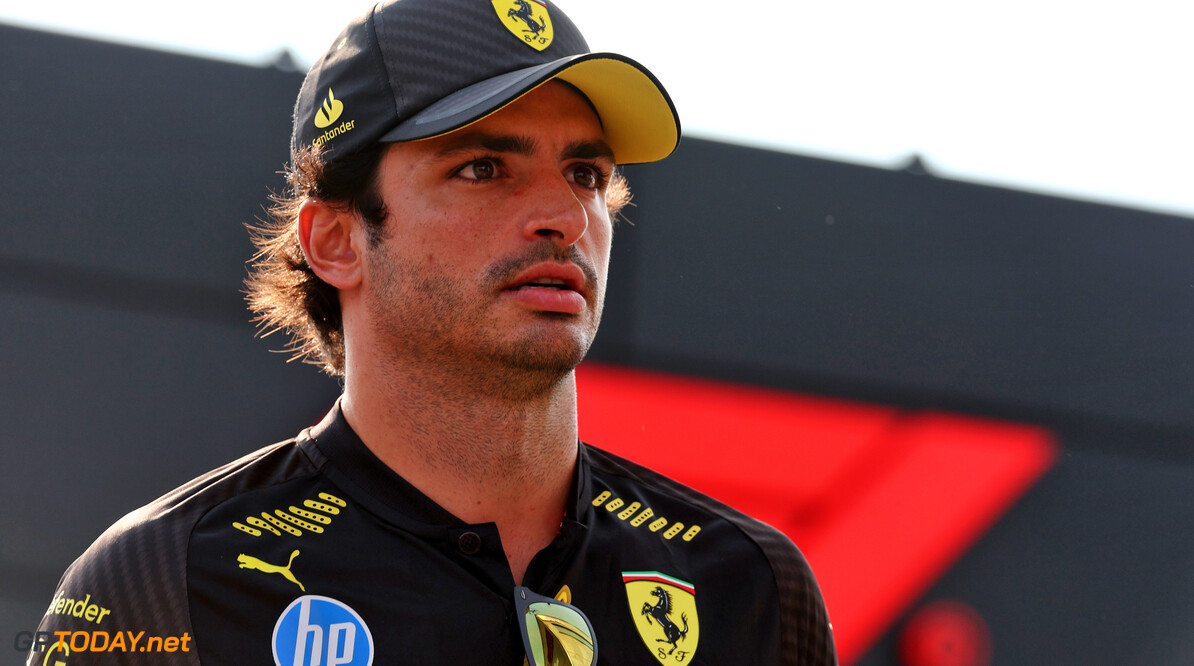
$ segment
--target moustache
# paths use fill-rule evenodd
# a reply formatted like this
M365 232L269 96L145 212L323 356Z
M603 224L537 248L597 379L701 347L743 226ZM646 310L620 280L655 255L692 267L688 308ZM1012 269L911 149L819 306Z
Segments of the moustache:
M573 263L579 268L585 278L586 290L591 290L597 283L598 277L596 269L588 259L583 256L575 246L562 248L553 241L546 240L514 255L498 259L487 268L485 274L486 283L492 285L503 285L531 266L542 262Z

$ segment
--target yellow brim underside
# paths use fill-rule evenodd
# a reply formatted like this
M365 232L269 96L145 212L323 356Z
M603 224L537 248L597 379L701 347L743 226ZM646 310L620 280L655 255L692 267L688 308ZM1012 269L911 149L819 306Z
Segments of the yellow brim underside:
M679 140L679 126L670 104L656 84L637 68L622 61L610 59L594 59L580 62L562 71L555 77L571 84L583 92L597 110L603 125L607 142L614 151L617 164L635 164L660 160L673 152Z
M589 98L602 123L606 141L614 152L616 164L638 164L662 160L674 151L680 139L679 121L665 95L651 78L635 67L623 61L606 58L579 61L466 124L427 138L449 134L470 126L492 115L551 80L559 79L573 85Z

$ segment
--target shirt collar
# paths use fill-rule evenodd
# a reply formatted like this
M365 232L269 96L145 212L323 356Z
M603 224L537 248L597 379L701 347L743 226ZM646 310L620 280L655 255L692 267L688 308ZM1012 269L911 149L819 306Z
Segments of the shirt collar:
M357 491L358 500L411 529L436 527L443 528L459 527L466 524L432 500L381 461L363 442L347 423L339 399L321 422L304 431L299 437L299 446L308 452L325 474ZM591 494L591 472L587 448L582 442L579 447L578 463L575 469L565 516L565 523L572 522L588 525L592 515L592 504L586 500Z

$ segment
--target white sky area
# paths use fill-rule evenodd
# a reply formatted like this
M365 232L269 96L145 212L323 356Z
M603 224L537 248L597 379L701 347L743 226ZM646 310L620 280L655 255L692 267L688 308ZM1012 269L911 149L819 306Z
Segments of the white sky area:
M593 49L619 52L643 63L665 83L679 110L686 135L880 167L899 168L917 153L934 175L1194 217L1194 5L1187 0L1138 0L1130 4L1071 0L1006 0L994 2L932 0L831 2L799 0L718 1L700 0L558 0L558 4L581 28ZM138 0L0 0L0 22L252 64L268 63L284 48L305 68L327 48L349 18L362 12L369 3L339 0L209 0L198 2L145 2Z

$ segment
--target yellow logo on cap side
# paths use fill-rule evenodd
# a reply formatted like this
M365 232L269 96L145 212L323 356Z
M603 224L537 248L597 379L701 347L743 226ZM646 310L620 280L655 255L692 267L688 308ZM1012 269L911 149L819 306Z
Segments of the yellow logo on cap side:
M695 598L695 588L691 583L657 572L623 572L623 579L626 589L630 612L637 630L647 648L661 664L685 664L691 662L699 641L699 622Z
M323 103L321 108L316 114L314 121L316 127L322 129L331 125L339 118L343 111L344 107L343 103L335 98L332 89L329 88L327 98Z
M539 0L492 0L495 11L505 27L514 35L535 49L541 51L550 46L554 35L551 20L545 4Z

